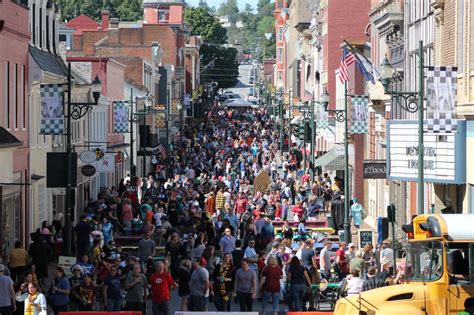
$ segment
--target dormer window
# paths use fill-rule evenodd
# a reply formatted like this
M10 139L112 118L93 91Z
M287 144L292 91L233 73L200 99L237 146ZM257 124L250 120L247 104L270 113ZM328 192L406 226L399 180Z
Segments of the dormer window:
M161 22L168 22L169 20L169 10L164 10L160 9L158 12L158 21Z

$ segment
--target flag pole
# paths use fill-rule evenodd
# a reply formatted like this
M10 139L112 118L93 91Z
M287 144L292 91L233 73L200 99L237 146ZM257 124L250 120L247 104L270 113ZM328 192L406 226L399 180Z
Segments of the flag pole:
M344 84L344 97L345 101L344 110L345 114L344 127L345 136L344 134L344 156L345 160L344 181L344 198L345 196L344 205L344 225L343 223L344 231L344 238L347 245L351 242L350 219L350 211L349 207L350 203L349 167L348 132L348 84L347 79Z

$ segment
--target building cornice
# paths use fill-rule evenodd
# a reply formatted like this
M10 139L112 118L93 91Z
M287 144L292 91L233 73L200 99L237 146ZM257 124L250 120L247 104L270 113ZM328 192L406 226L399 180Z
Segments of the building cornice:
M25 42L29 42L31 38L31 35L29 31L25 29L19 29L9 24L5 23L3 27L2 33L8 36L9 35L13 37L19 38L20 40L24 40Z

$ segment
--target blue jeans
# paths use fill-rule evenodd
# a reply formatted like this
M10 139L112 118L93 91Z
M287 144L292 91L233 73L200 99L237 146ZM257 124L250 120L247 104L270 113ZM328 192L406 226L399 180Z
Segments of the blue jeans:
M116 299L107 299L107 311L110 312L116 312L121 311L122 305L122 299L120 298Z
M290 290L293 304L295 309L293 310L296 311L301 311L302 309L302 304L303 298L306 292L306 285L304 284L291 284Z
M271 297L272 301L272 303L273 309L271 309L275 312L278 312L279 308L279 306L280 292L270 292L265 290L263 291L262 304L262 311L266 311L268 305Z

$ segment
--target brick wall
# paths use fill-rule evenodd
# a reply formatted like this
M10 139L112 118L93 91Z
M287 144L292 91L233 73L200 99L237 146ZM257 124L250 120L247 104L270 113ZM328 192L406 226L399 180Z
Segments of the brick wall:
M446 0L444 8L444 20L445 22L442 29L441 39L441 43L436 42L435 45L438 46L439 44L441 51L441 60L436 62L442 65L452 65L456 64L455 44L456 42L456 0Z

